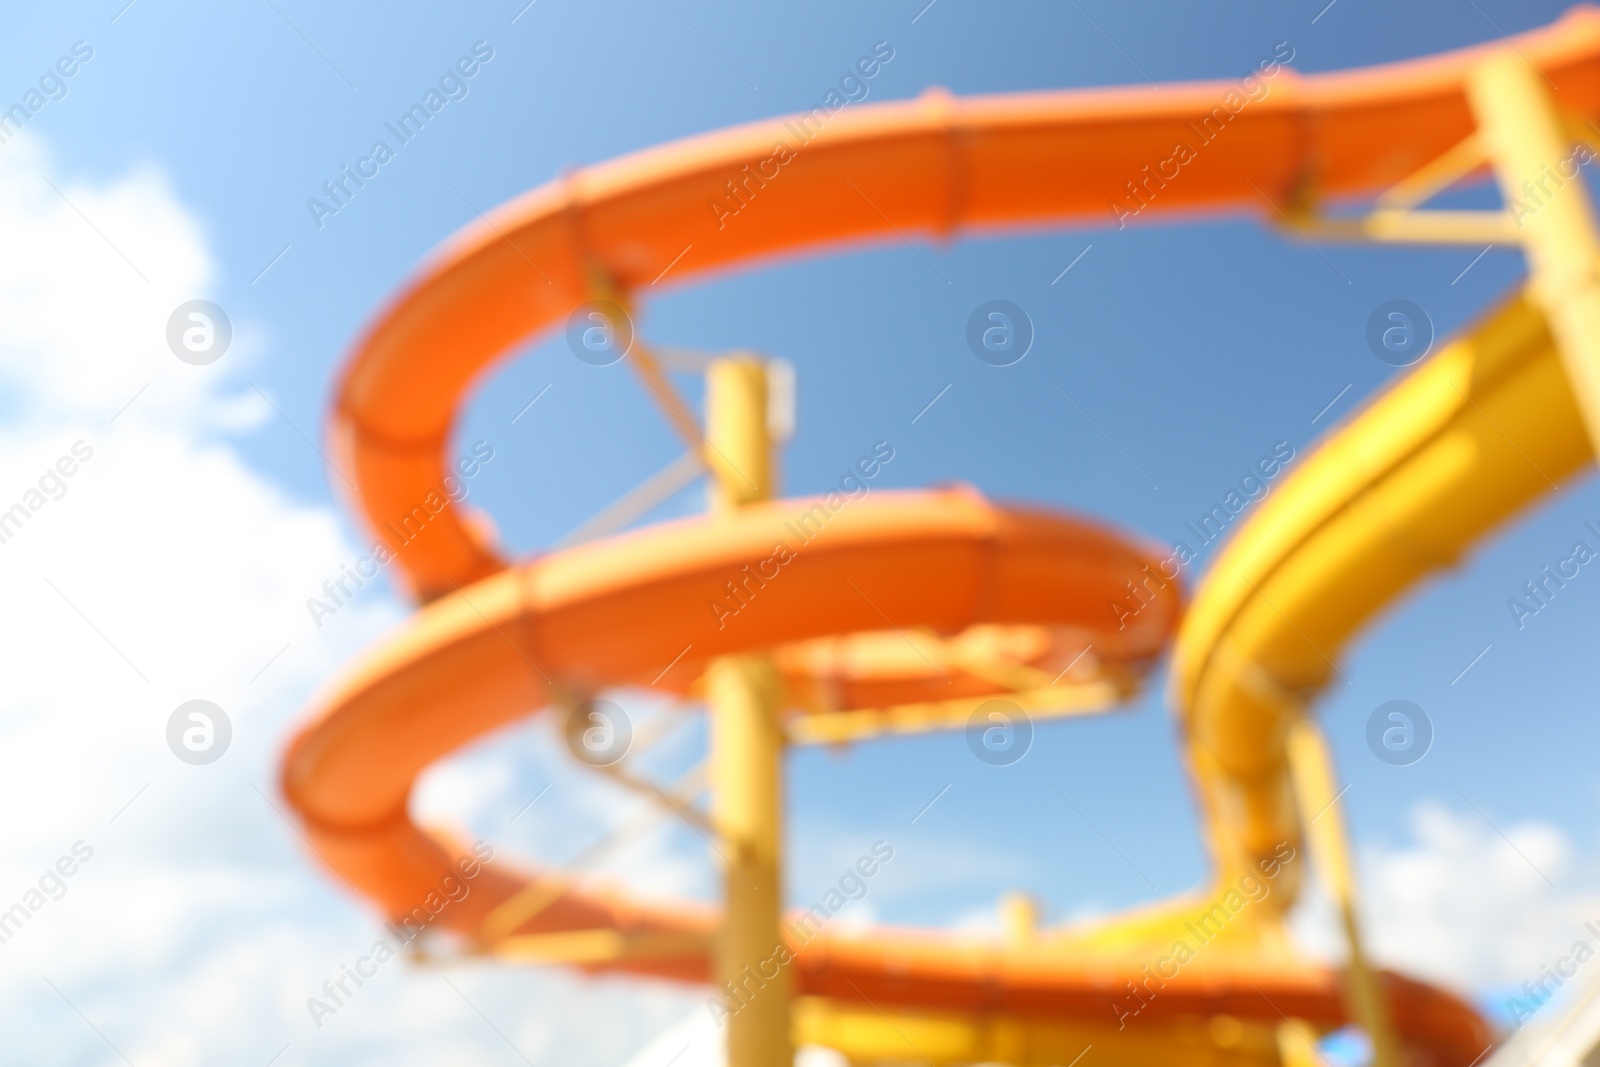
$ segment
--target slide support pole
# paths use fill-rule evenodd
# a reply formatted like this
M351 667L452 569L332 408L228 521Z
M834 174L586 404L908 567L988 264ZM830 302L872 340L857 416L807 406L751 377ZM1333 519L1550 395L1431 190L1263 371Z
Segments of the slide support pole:
M794 1061L790 1025L791 973L780 957L782 901L782 775L784 743L779 715L783 698L781 681L769 658L759 655L718 657L706 673L706 689L710 712L714 823L722 842L726 914L715 952L714 979L730 1013L726 1018L728 1067L790 1067ZM725 511L772 498L774 489L765 362L751 356L736 356L713 361L707 373L707 446L727 460L715 468L712 508Z
M1357 900L1346 832L1335 786L1336 778L1323 734L1313 720L1303 717L1290 728L1288 753L1306 837L1325 890L1339 911L1349 955L1346 971L1346 1000L1351 1018L1365 1030L1372 1045L1374 1067L1399 1067L1398 1045L1386 1001L1364 950L1357 912Z
M1483 61L1469 76L1468 97L1479 125L1481 143L1492 165L1529 262L1532 298L1544 310L1593 446L1600 450L1600 255L1593 210L1570 137L1543 75L1517 52L1507 51Z

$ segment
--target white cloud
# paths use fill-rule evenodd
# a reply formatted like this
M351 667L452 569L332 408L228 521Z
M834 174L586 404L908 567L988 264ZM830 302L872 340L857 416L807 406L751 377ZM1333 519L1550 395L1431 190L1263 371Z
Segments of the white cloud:
M0 694L0 910L44 886L52 895L0 949L0 1027L7 1061L166 1065L224 1062L294 1064L445 1064L513 1061L508 1038L533 1062L619 1064L694 1001L688 991L470 964L442 969L393 962L317 1030L305 999L372 945L376 919L318 867L275 806L277 757L312 692L406 610L373 586L318 631L303 602L359 552L331 508L294 499L244 461L233 437L279 417L249 383L250 367L271 349L265 330L235 317L233 347L220 362L200 368L178 361L164 344L166 320L178 303L218 292L202 229L151 169L103 184L61 175L38 140L22 134L0 149L0 413L0 509L39 504L0 549L0 646L7 650ZM219 762L200 768L181 763L166 749L165 722L178 703L198 697L218 702L233 721L233 746ZM44 874L80 840L93 854L59 884ZM70 478L46 474L79 442L80 457ZM488 788L462 800L486 805ZM541 827L537 809L518 824Z
M1396 846L1370 846L1359 848L1358 867L1364 929L1371 955L1383 964L1455 989L1480 992L1517 988L1570 949L1585 920L1600 921L1600 895L1590 874L1574 861L1574 846L1563 831L1548 823L1533 821L1492 827L1478 812L1451 810L1435 802L1423 802L1409 813L1410 842ZM1341 959L1345 948L1326 897L1312 887L1297 909L1293 926L1303 945L1323 958Z

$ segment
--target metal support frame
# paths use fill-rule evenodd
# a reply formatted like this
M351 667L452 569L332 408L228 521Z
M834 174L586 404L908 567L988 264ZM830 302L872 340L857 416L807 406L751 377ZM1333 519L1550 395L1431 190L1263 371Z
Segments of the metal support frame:
M1336 776L1323 734L1312 718L1303 717L1291 728L1287 744L1299 806L1306 821L1305 832L1322 884L1338 910L1347 942L1346 995L1351 1016L1363 1026L1373 1047L1373 1067L1400 1067L1399 1045L1381 987L1363 947L1354 877L1342 812L1337 803L1340 794L1335 790Z
M722 842L725 916L713 953L714 981L726 1005L727 1061L728 1067L771 1067L793 1063L790 1015L791 975L781 954L784 734L781 719L783 688L779 674L768 656L747 654L721 657L712 662L704 681L711 723L712 821ZM725 512L772 498L776 479L768 412L766 363L751 356L737 356L713 361L707 372L707 446L733 468L725 475L719 468L712 501L714 510Z
M1529 261L1531 294L1546 316L1592 444L1600 451L1600 256L1600 244L1587 188L1576 172L1564 174L1575 142L1590 139L1559 111L1540 72L1514 52L1485 60L1469 78L1469 97L1486 151L1508 205L1515 205L1520 242Z
M1546 315L1592 445L1600 455L1600 235L1579 166L1599 154L1600 132L1563 113L1550 94L1546 78L1520 54L1508 51L1487 58L1468 75L1467 94L1478 130L1380 196L1371 213L1351 220L1321 216L1314 204L1282 213L1286 224L1303 233L1340 239L1431 244L1501 245L1521 247L1529 262L1531 296ZM1325 887L1340 913L1349 949L1347 984L1351 1013L1369 1033L1377 1067L1397 1065L1399 1048L1380 986L1363 949L1352 864L1331 761L1320 729L1307 717L1295 725L1288 740L1288 752L1306 832ZM1495 175L1506 207L1491 211L1420 210L1421 206L1463 178L1487 166ZM1298 1032L1284 1032L1285 1060L1315 1061ZM1574 145L1588 146L1588 159L1577 159Z

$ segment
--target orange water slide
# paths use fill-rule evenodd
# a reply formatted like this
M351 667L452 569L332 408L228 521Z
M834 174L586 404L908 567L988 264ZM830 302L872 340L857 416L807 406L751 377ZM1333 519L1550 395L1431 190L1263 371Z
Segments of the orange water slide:
M1091 640L1101 661L1137 666L1154 659L1173 632L1180 602L1172 585L1122 629L1106 605L1159 558L1159 548L1134 549L1104 529L1049 513L996 507L968 490L879 493L841 511L815 543L805 544L762 589L748 614L729 623L707 609L733 575L792 535L786 525L812 501L780 501L721 516L683 520L535 559L434 602L322 702L322 713L292 743L285 763L284 790L326 860L392 915L405 914L436 885L448 862L433 839L411 824L405 809L414 778L430 763L485 733L573 694L626 685L649 686L698 678L713 657L882 627L887 616L900 628L956 633L981 624L1068 627ZM506 932L613 926L659 932L700 930L700 917L644 921L648 907L606 903L573 891ZM495 870L468 908L452 912L449 924L474 935L480 907L536 880ZM666 957L646 968L703 976L704 945L693 945L683 959Z
M341 381L330 431L336 462L359 486L359 506L375 528L408 514L442 483L450 430L472 382L498 359L558 323L586 300L681 284L770 257L854 241L900 241L900 234L1112 224L1120 211L1138 205L1129 183L1149 202L1137 221L1183 213L1229 211L1276 217L1274 206L1376 193L1411 175L1474 132L1464 81L1474 63L1505 45L1498 43L1363 70L1306 76L1282 66L1271 76L1252 69L1263 89L1253 101L1236 80L1149 87L1055 91L957 99L935 91L915 101L847 106L804 141L794 118L768 120L691 138L584 169L512 200L449 240L379 316L357 344ZM1517 37L1516 48L1548 74L1561 107L1590 119L1600 117L1600 10L1581 6L1547 28ZM497 571L507 562L449 503L424 536L398 550L401 567L423 600ZM760 207L722 220L713 204L732 204L729 183L737 183ZM1169 180L1147 178L1181 143L1196 155ZM795 158L762 168L779 143Z
M1465 88L1468 71L1501 44L1365 70L1307 77L1268 63L1250 81L956 99L934 92L914 102L853 106L833 115L750 124L588 168L512 201L451 239L360 339L341 384L331 429L338 466L356 479L361 509L376 528L413 512L441 485L450 430L477 375L590 300L611 299L841 242L1056 224L1117 224L1186 212L1244 211L1270 217L1327 199L1374 194L1412 176L1475 132ZM398 549L399 566L428 608L329 696L287 756L283 787L328 862L393 916L411 909L456 855L454 844L415 828L405 810L413 780L430 761L571 691L634 683L682 688L712 657L896 625L956 634L981 624L1064 629L1108 659L1135 669L1158 651L1176 616L1177 587L1167 586L1129 634L1103 606L1129 581L1142 582L1155 555L1078 520L993 506L968 493L880 494L853 505L760 596L771 609L720 629L704 603L730 573L767 552L787 503L680 523L513 565L448 501L417 538ZM852 995L914 1009L1106 1020L1159 941L1113 952L1079 943L1001 950L902 932L818 939L796 961L798 992L842 1002ZM471 935L513 903L515 935L617 931L627 939L572 963L701 982L708 976L714 911L646 904L495 865L485 869L472 896L439 921ZM1228 1014L1275 1025L1284 1007L1320 1026L1345 1018L1335 975L1269 951L1254 958L1216 953L1151 1003L1154 1016ZM1585 7L1513 44L1549 78L1561 107L1587 120L1600 116L1600 13ZM1488 1033L1469 1007L1447 994L1391 976L1387 983L1398 1029L1417 1061L1466 1066L1482 1052ZM726 207L737 194L760 207L730 217Z
M684 520L535 560L437 600L324 701L322 715L297 736L286 759L284 789L322 859L395 920L412 915L467 852L456 842L414 826L405 808L415 777L433 760L552 701L555 685L591 687L647 682L682 638L697 649L672 669L695 675L709 657L876 626L884 613L904 624L954 633L980 623L1067 625L1098 641L1107 660L1137 663L1160 649L1176 623L1177 592L1160 596L1125 630L1102 605L1158 558L1159 550L1135 552L1104 530L1047 513L998 508L967 490L881 494L838 516L827 537L807 546L761 594L770 597L745 626L719 629L702 604L753 554L765 552L804 501L785 501L706 519ZM933 931L882 930L795 938L794 983L803 996L918 1013L978 1013L1053 1020L1057 1030L1035 1042L1109 1039L1129 1010L1131 981L1145 981L1165 946L1135 954L1068 950L1045 939L1025 945L991 946ZM695 982L708 981L717 913L701 906L651 903L499 862L473 866L470 894L425 921L477 940L498 910L533 903L504 935L534 941L575 967ZM1226 938L1199 958L1139 1015L1147 1037L1220 1012L1270 1030L1285 1010L1314 1026L1332 1028L1344 1020L1338 974L1327 969L1245 951L1242 939ZM1469 1064L1488 1039L1472 1010L1449 995L1397 976L1386 976L1401 1034L1441 1064Z

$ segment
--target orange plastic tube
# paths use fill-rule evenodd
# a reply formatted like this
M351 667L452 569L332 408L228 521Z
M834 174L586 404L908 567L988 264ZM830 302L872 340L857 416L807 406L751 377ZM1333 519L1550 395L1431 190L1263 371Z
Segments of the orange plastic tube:
M408 514L438 487L450 427L474 378L590 298L617 298L648 282L674 285L781 254L916 231L934 233L1126 219L1209 211L1276 212L1272 205L1374 193L1408 176L1473 132L1465 74L1497 45L1355 72L1305 77L1284 69L1265 79L1266 95L1241 104L1236 82L957 99L935 92L915 102L856 107L832 117L813 135L782 119L688 140L579 172L511 202L448 243L360 340L341 383L331 430L340 467L356 479L362 510L375 527ZM449 504L400 554L400 566L423 600L466 586L465 594L438 601L330 699L326 713L294 741L283 785L327 860L394 915L428 892L454 851L409 823L404 806L414 775L433 758L548 701L540 671L594 685L646 680L679 652L664 634L702 635L677 670L694 671L705 656L882 625L882 617L846 596L807 600L845 572L881 574L885 584L861 591L898 625L925 625L951 633L979 622L1054 624L1076 604L1103 604L1099 582L1122 575L1116 565L1071 576L1062 571L1065 527L990 508L974 526L970 509L906 497L906 517L890 515L902 501L877 499L850 514L859 538L800 558L813 578L774 588L772 617L726 634L673 613L692 609L718 566L747 562L766 545L697 537L690 523L512 569ZM840 976L889 1003L983 1011L1104 1011L1106 972L1054 956L1005 955L890 935L812 945L798 962L800 990L844 998ZM1337 983L1316 970L1230 972L1208 964L1209 991L1161 1010L1276 1015L1278 1001L1312 1022L1340 1019ZM1600 12L1584 8L1514 43L1556 83L1558 104L1580 117L1600 117ZM694 940L714 928L710 911L650 908L619 898L566 890L521 929L522 933L608 928ZM1483 1048L1483 1025L1463 1003L1426 987L1391 979L1397 1025L1410 1044L1428 1046L1439 1063L1470 1063ZM465 931L534 878L494 866L449 921ZM696 947L622 960L617 969L703 981L707 952ZM758 198L734 219L715 206L735 180ZM1030 600L1026 590L1043 573L1059 584L1046 600ZM1181 142L1196 157L1174 174L1161 169ZM954 591L922 580L928 572L950 577ZM774 518L774 505L751 510L753 523ZM743 557L705 558L740 542ZM771 170L777 144L793 157Z
M1251 211L1275 218L1274 202L1375 193L1409 175L1475 130L1463 85L1470 65L1505 44L1495 44L1354 72L1301 76L1286 68L1261 81L1267 92L1232 115L1226 101L1247 100L1236 81L957 98L935 92L915 101L851 107L831 117L807 142L797 135L797 118L759 122L658 147L587 169L518 197L452 238L384 311L357 345L341 382L330 430L337 465L359 486L359 506L375 528L406 515L440 485L450 427L472 382L498 358L565 319L581 303L648 285L673 286L770 257L852 241L899 240L902 233L1110 223L1134 205L1127 183L1136 183L1148 203L1138 220L1184 212ZM1514 41L1519 51L1548 74L1560 105L1577 115L1600 118L1600 11L1585 7ZM400 566L423 600L501 570L506 561L449 505L417 539L399 550ZM750 167L751 208L721 221L715 203L732 204L726 182L745 182ZM1168 179L1148 180L1180 142L1197 156ZM774 172L774 146L782 143L795 155ZM1232 116L1209 143L1197 132L1219 127L1218 107Z
M1103 660L1135 666L1155 658L1177 625L1179 590L1170 584L1123 629L1106 605L1157 559L1159 549L1139 550L1099 527L1038 511L999 508L968 490L878 493L836 513L824 535L796 550L736 621L721 620L707 606L750 561L772 556L774 543L794 540L786 525L812 502L796 500L749 506L729 515L684 520L554 554L505 571L427 607L320 704L325 710L296 736L285 759L283 787L325 857L343 877L395 915L408 911L436 882L447 861L405 815L413 780L427 765L482 734L552 703L552 685L581 690L697 677L714 657L843 632L926 627L948 635L984 623L1067 626L1085 633ZM569 928L553 909L536 929Z
M689 642L673 670L695 675L710 657L880 625L883 617L952 634L983 623L1068 626L1086 633L1112 662L1138 663L1158 653L1177 621L1178 590L1170 585L1124 630L1104 605L1160 553L1135 549L1096 526L1037 511L997 508L968 490L878 494L837 515L824 538L802 547L758 595L765 610L722 628L702 606L748 559L766 553L807 500L750 506L729 515L685 520L568 551L513 568L429 605L324 702L325 709L291 743L282 784L319 854L338 874L398 919L423 903L465 850L412 824L405 808L414 777L433 760L549 702L551 678L595 687L648 681ZM839 938L825 931L807 942L792 964L799 994L921 1011L951 1010L1113 1022L1126 1010L1126 983L1143 979L1136 962L1102 953L1067 954L1045 942L1024 946L973 945L938 933L901 930ZM683 981L706 982L717 912L705 907L648 905L619 894L578 889L496 862L477 869L470 894L441 911L436 924L474 938L491 911L530 886L549 885L550 899L516 935L607 930L653 942L652 949L579 966ZM1151 1025L1220 1012L1271 1024L1282 1009L1319 1026L1343 1022L1338 976L1322 968L1240 958L1221 948L1190 968L1141 1015ZM1473 1010L1447 994L1388 975L1401 1034L1445 1064L1466 1067L1488 1039Z

